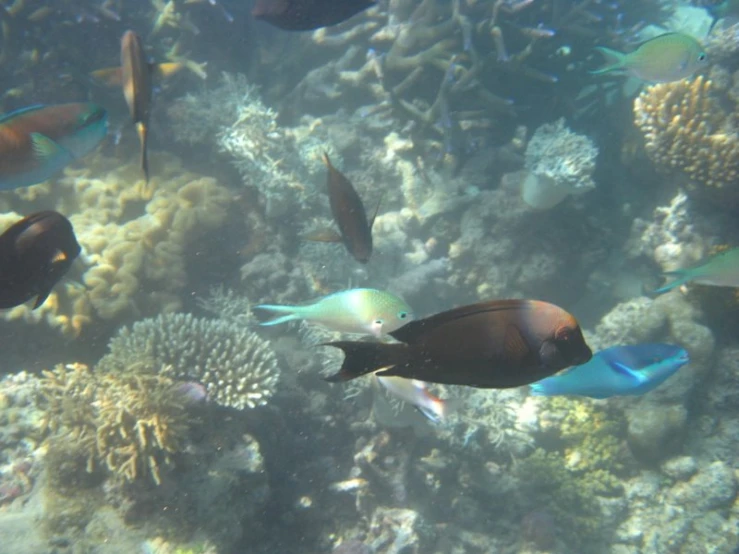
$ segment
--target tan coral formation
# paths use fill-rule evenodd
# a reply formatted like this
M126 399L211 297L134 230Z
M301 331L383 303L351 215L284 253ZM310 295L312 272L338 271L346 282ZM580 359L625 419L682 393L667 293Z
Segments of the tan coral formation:
M130 482L147 474L157 484L161 483L160 467L172 464L171 455L183 450L189 426L185 403L174 382L161 376L136 372L125 374L98 374L82 364L70 364L45 372L40 384L40 403L44 413L41 423L42 432L51 436L50 448L54 448L55 439L65 445L74 444L82 451L86 460L86 468L89 473L101 466Z
M644 136L646 151L659 170L666 172L680 171L689 179L691 188L706 192L705 187L715 187L720 199L727 199L726 191L735 195L739 179L739 137L736 130L732 128L732 117L724 111L713 94L713 85L711 80L699 75L696 79L654 85L643 91L634 103L634 122Z
M149 186L145 185L135 164L120 165L115 159L98 155L90 158L83 169L67 169L58 182L38 186L0 199L0 211L14 210L24 213L32 210L38 199L69 217L84 253L76 264L87 264L81 284L66 280L57 286L42 307L34 311L24 304L3 314L6 320L44 321L68 335L76 335L95 319L110 320L131 313L144 315L177 310L180 306L179 294L186 282L185 264L188 254L188 245L197 234L220 225L226 217L232 194L212 178L199 176L185 170L175 156L159 154L152 157L152 178ZM3 229L19 218L6 215L0 218L0 225Z

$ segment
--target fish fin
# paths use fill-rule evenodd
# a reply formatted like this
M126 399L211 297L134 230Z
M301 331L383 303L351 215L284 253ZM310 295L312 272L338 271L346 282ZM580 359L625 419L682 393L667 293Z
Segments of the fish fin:
M372 230L375 221L379 211L380 206L384 196L385 191L382 191L379 198L373 215L371 219L368 223L369 223L369 229Z
M166 79L179 72L185 65L179 62L166 62L164 63L156 63L150 64L150 69L153 75L157 78L162 80Z
M110 87L122 86L123 76L122 67L118 66L119 67L113 67L96 70L90 73L93 80L102 85Z
M274 314L286 314L265 322L260 322L260 326L271 326L299 319L301 318L296 312L298 311L298 307L292 306L266 305L258 305L253 308L271 312Z
M457 406L455 402L448 399L444 400L428 393L432 406L417 406L417 408L427 419L436 424L440 423L446 419L456 408Z
M605 63L601 68L588 72L592 75L598 75L618 70L624 69L625 62L627 55L612 49L604 47L596 47L595 50L601 53L605 58Z
M342 236L336 230L329 228L320 228L322 229L317 229L304 234L301 237L302 240L314 242L342 243Z
M29 106L16 110L3 114L0 118L0 124L4 123L14 118L23 114L33 112L46 107L45 105L41 104L37 104L35 105Z
M340 349L345 353L345 358L339 371L324 379L329 382L338 382L347 381L364 375L391 367L405 360L406 356L407 346L402 344L396 344L344 341L338 341L319 344L319 346L332 346Z
M693 276L687 269L665 272L662 274L667 277L677 277L672 281L671 281L659 288L654 290L651 294L656 295L667 292L690 281Z
M335 168L331 162L327 152L323 151L322 158L324 163L329 170L334 170L335 172Z
M522 359L529 353L530 349L519 329L516 325L509 325L506 330L504 338L504 347L506 354L506 358L509 360L514 360L518 361Z
M41 306L45 301L48 297L51 291L51 287L49 289L39 294L33 306L32 310L34 310Z
M146 124L143 122L136 122L136 129L139 137L141 148L141 152L140 165L145 177L145 181L148 185L149 179L148 156L147 152L148 142L148 130Z
M48 137L40 133L34 132L29 135L31 139L34 157L39 164L55 167L58 165L60 168L75 159L70 152Z
M646 381L645 376L636 371L622 363L613 361L610 364L613 369L619 374L628 378L634 380L638 383L642 383Z

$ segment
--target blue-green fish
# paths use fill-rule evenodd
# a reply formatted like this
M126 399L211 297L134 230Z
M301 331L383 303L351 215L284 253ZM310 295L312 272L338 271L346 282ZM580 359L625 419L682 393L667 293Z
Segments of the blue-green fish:
M29 186L45 181L61 170L72 161L87 154L101 142L107 132L108 119L106 110L95 104L86 102L55 105L36 105L14 111L0 118L0 189L6 190Z
M676 81L689 77L699 69L707 65L707 56L701 44L691 36L683 33L672 32L655 37L643 43L634 51L627 54L603 47L595 48L604 55L607 61L605 66L590 73L596 75L615 71L629 74L644 81L662 83Z
M537 396L550 396L567 395L582 396L599 399L609 398L614 396L641 395L656 388L690 360L686 350L677 345L658 344L643 344L612 347L598 352L585 364L576 366L564 372L544 379L530 385L531 393Z
M349 333L371 334L378 337L396 330L412 320L412 312L407 303L400 298L390 293L374 289L359 288L339 292L329 295L311 304L303 306L260 305L255 308L283 315L260 325L274 325L295 320L304 320L320 324L332 330Z
M739 287L739 248L734 248L718 254L702 264L691 268L681 269L665 273L666 276L678 277L676 279L655 290L653 294L660 294L687 283L692 282L705 285L725 287Z

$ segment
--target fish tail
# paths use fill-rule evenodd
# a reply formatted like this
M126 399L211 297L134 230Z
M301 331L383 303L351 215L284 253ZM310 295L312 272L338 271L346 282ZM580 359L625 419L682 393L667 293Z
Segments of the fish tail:
M595 49L605 57L605 65L598 69L590 71L590 74L594 75L598 75L625 68L624 67L626 58L626 54L604 47L596 47Z
M332 346L340 349L345 353L345 358L339 371L325 379L329 382L339 382L351 380L366 374L381 370L400 363L406 359L407 345L403 344L395 344L348 341L339 341L335 342L323 343L318 346Z
M145 181L148 185L149 179L148 156L147 154L148 138L147 125L143 122L136 122L136 129L139 137L141 148L141 159L140 164L145 177Z
M300 319L303 317L299 312L299 307L295 306L267 305L259 305L254 307L255 309L259 309L267 311L273 314L285 314L270 320L259 324L262 326L272 326Z
M652 294L661 294L667 292L688 282L694 277L688 270L675 270L677 271L664 272L663 275L667 277L676 277L676 279L653 291Z

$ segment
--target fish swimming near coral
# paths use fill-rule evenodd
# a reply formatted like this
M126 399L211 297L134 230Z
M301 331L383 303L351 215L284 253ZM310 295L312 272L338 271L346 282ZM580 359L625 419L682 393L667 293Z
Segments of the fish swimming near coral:
M412 320L413 316L410 306L400 298L390 293L375 289L361 288L333 293L311 304L300 306L258 305L255 309L271 312L280 316L272 320L261 323L264 327L296 320L304 320L322 325L332 330L347 333L371 334L377 337L395 330Z
M108 126L107 111L96 104L84 102L53 105L36 105L20 109L4 115L0 120L0 189L6 190L29 186L42 182L52 177L72 161L85 155L94 149L106 135Z
M375 376L375 382L392 396L416 407L426 418L435 423L442 421L448 415L448 404L443 400L430 393L426 384L422 381L414 379L406 379L401 377L381 376Z
M704 285L724 287L739 287L739 248L734 248L720 253L701 264L690 268L681 269L665 273L666 276L677 277L674 280L655 290L652 294L661 294L674 288L691 282Z
M350 18L375 4L377 0L257 0L252 12L252 16L283 30L294 31L307 31L338 24Z
M141 166L147 184L149 180L148 157L147 151L148 145L148 130L153 94L153 81L155 75L166 77L175 73L184 66L180 63L171 63L155 64L148 61L141 38L135 31L128 30L123 35L121 41L121 67L101 69L91 73L94 79L108 85L121 85L130 114L136 128L140 143Z
M660 343L619 346L611 347L596 353L588 362L530 385L531 393L536 396L574 395L600 399L610 398L614 396L641 395L654 389L664 382L681 367L690 361L687 351L679 346Z
M326 380L332 382L345 381L373 372L380 376L396 376L436 383L462 385L484 388L508 388L530 384L570 366L588 362L592 354L583 337L579 324L573 316L558 306L540 300L497 300L460 307L409 323L389 335L402 343L376 343L343 341L324 343L343 350L346 356L340 370Z
M339 228L340 232L322 229L311 233L305 236L306 240L325 242L342 242L351 255L361 263L368 263L373 249L372 230L380 205L379 200L372 219L368 221L365 209L360 197L349 180L333 166L327 154L324 152L323 159L328 169L327 186L332 215Z
M21 305L32 298L36 297L33 309L38 308L46 299L55 285L66 273L79 254L81 249L76 239L71 223L62 215L54 211L42 211L30 215L15 223L0 236L0 308L5 309Z
M647 82L662 83L677 81L689 77L702 67L707 67L707 55L699 42L689 35L675 32L671 32L653 38L643 43L634 51L627 54L603 47L595 48L607 58L607 64L603 67L590 73L596 75L612 72L626 73Z

